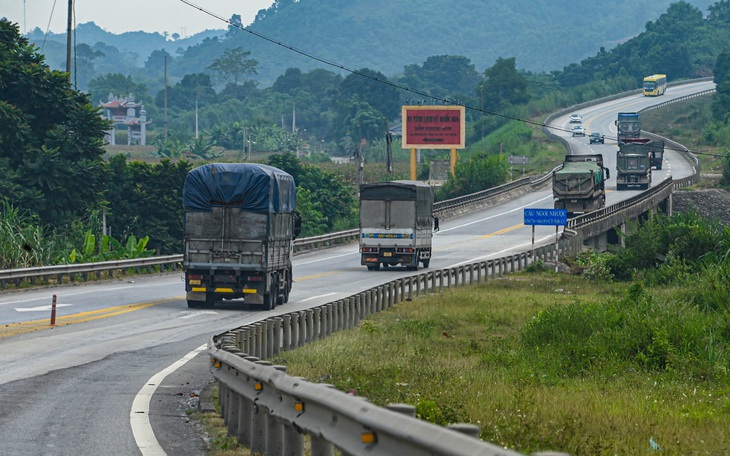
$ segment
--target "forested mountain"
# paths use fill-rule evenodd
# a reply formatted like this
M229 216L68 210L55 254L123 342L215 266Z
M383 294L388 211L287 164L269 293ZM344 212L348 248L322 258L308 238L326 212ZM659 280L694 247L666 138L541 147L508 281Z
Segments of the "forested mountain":
M153 94L161 85L162 70L151 52L164 50L170 55L168 73L172 83L191 73L210 72L207 67L227 49L243 48L258 63L257 74L250 76L264 87L270 85L289 68L298 68L304 71L323 68L343 74L338 68L294 52L278 42L351 69L370 68L391 77L401 74L405 66L423 63L429 56L454 55L467 57L480 73L500 58L516 57L516 68L535 72L554 71L593 55L602 48L609 49L642 32L646 23L657 19L674 0L617 0L610 2L576 2L540 0L433 0L426 2L415 0L276 0L268 10L261 10L249 30L261 36L236 29L206 32L184 39L170 40L157 33L131 32L120 35L108 34L92 23L78 25L76 32L76 83L83 90L91 79L110 72L117 72L144 80ZM65 34L52 34L46 37L37 29L29 34L31 41L42 48L52 68L63 69L65 65ZM714 0L689 0L690 4L705 12ZM152 63L155 76L150 76Z

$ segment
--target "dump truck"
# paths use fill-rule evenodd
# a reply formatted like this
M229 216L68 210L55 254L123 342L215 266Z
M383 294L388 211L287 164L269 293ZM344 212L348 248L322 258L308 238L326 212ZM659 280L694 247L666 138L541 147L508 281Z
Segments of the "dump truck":
M386 267L401 265L410 270L418 270L420 262L425 269L429 266L432 253L432 239L434 231L438 229L438 220L433 213L433 191L429 184L418 181L399 180L395 181L363 184L360 188L360 222L359 245L361 256L361 265L366 265L369 270L378 270L381 266Z
M636 112L619 112L615 124L617 127L617 138L619 142L625 139L639 138L641 131L641 124L639 118L639 114Z
M293 177L278 168L257 164L235 164L207 164L191 170L186 177L183 190L184 232L183 268L187 303L189 307L208 308L223 300L242 300L245 305L252 305L269 310L288 301L292 285L292 265L293 241L301 230L301 218L295 210L296 189Z
M651 182L652 150L658 148L660 144L653 144L653 140L646 138L626 138L618 142L616 184L617 190L636 189L648 189ZM661 142L661 147L663 152L663 142Z
M610 176L609 170L603 166L604 162L601 153L591 155L567 155L562 167L553 172L553 181L554 209L566 209L569 215L588 212L604 208L606 203L605 182Z

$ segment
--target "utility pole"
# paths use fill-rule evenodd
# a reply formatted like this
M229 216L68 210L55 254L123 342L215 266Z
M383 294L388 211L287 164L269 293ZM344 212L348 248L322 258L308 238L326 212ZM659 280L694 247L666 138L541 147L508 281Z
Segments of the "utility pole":
M71 71L72 37L72 27L73 5L73 0L69 0L68 5L67 31L66 69L69 76L69 82L71 79Z
M168 134L167 105L167 54L163 47L164 59L164 119L163 123L164 125L164 142L167 143Z
M356 163L357 169L357 176L358 184L361 185L364 183L364 165L363 154L364 140L362 137L357 147L356 151L357 157Z
M386 164L387 172L391 174L393 173L393 167L392 144L392 135L389 129L387 118L384 117L385 128L386 132Z

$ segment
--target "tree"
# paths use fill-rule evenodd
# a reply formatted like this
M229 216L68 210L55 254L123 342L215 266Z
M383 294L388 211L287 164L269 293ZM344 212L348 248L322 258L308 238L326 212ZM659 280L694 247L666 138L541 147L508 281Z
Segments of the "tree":
M716 92L713 97L712 110L713 116L720 121L724 121L730 109L730 51L724 50L718 57L714 69L714 81L716 85Z
M242 19L240 14L233 14L229 20L228 30L226 33L226 37L231 38L229 37L233 36L243 28Z
M410 88L424 91L435 97L444 98L473 93L481 78L475 67L468 58L461 56L440 55L428 57L422 66L416 65L409 65L405 67L402 82L406 83Z
M72 89L67 73L51 70L27 39L21 36L17 25L3 19L0 23L0 163L6 171L0 174L0 194L17 208L30 210L39 215L43 223L60 225L82 216L99 204L103 184L102 171L102 143L105 131L109 126L101 117L98 109L93 107L87 95Z
M248 75L256 74L257 61L253 59L248 59L251 53L250 51L243 51L241 47L232 49L228 49L224 51L222 56L215 60L208 68L215 72L217 82L224 84L232 83L238 85L242 78Z
M529 94L527 91L528 84L526 79L516 71L516 62L514 57L505 59L503 58L498 58L495 64L484 72L484 81L479 84L477 91L480 101L481 107L487 111L491 111L495 112L505 108L507 106L526 103L529 99Z
M147 93L147 89L145 85L136 83L130 76L126 76L120 73L110 73L91 80L89 83L88 90L91 99L95 102L106 100L110 94L120 97L131 95L138 99L144 100L150 98Z
M149 71L155 71L164 72L165 58L167 59L167 66L171 65L173 61L173 57L168 53L164 50L154 50L149 56L144 65L145 69Z
M294 94L294 92L302 87L302 71L298 68L288 68L285 73L278 77L272 86L272 91L289 94Z
M341 85L342 99L346 102L354 98L368 104L380 112L384 116L390 118L395 118L400 112L401 106L399 92L397 88L391 84L387 77L380 72L365 68L358 70L357 74L351 74L344 78Z
M209 75L201 73L187 74L182 80L172 87L168 88L168 106L188 110L194 109L197 103L199 107L215 100L216 96ZM156 97L156 104L160 106L164 105L164 90L161 90Z

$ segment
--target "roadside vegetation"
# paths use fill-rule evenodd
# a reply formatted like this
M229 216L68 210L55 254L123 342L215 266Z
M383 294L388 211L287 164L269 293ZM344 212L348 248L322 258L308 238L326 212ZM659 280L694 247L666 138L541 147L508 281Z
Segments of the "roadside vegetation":
M562 161L564 151L541 131L542 120L553 111L597 98L638 88L642 77L664 67L672 80L713 75L719 86L709 109L703 108L686 120L709 116L701 130L704 145L724 156L730 129L726 116L728 111L730 56L724 46L730 23L730 2L721 1L711 7L706 21L700 10L682 1L671 5L656 21L647 23L645 32L613 48L549 74L518 70L515 57L498 58L492 66L481 71L465 56L431 56L421 65L407 65L401 76L391 78L366 67L344 77L323 69L305 71L290 67L270 87L260 88L250 79L258 66L245 48L232 47L214 58L205 71L184 76L168 88L169 126L167 135L153 125L145 148L103 147L104 131L108 128L91 102L110 94L137 94L151 117L161 118L162 92L152 95L144 84L130 76L109 73L89 81L89 94L74 89L64 73L50 70L37 50L20 34L17 25L0 20L0 119L0 193L3 227L0 243L7 253L0 258L1 269L158 254L173 254L181 252L182 224L181 192L186 173L193 167L212 161L254 161L275 165L294 175L298 186L298 206L303 217L304 237L357 227L358 160L338 165L329 160L362 156L364 182L410 178L409 150L402 149L399 137L392 137L394 173L386 172L386 128L396 126L402 104L462 104L466 105L466 148L460 151L455 173L436 194L437 201L493 187L524 175L546 172ZM422 151L417 179L428 180L431 161L448 159L447 151ZM508 156L526 156L530 162L525 167L509 167ZM292 113L295 105L297 126L287 126L281 113ZM154 62L164 61L165 51L157 52ZM722 160L714 168L730 169ZM637 54L637 49L654 51Z
M407 403L416 407L418 417L441 425L462 422L479 425L482 439L526 453L551 450L577 455L645 454L656 450L668 455L723 454L730 444L730 388L730 237L726 229L694 215L659 216L633 228L625 246L604 254L586 253L569 259L570 274L549 272L536 267L529 273L511 274L483 285L452 290L400 303L393 309L370 316L360 326L279 355L275 362L286 365L290 374L332 384L342 391L353 391L377 404Z

